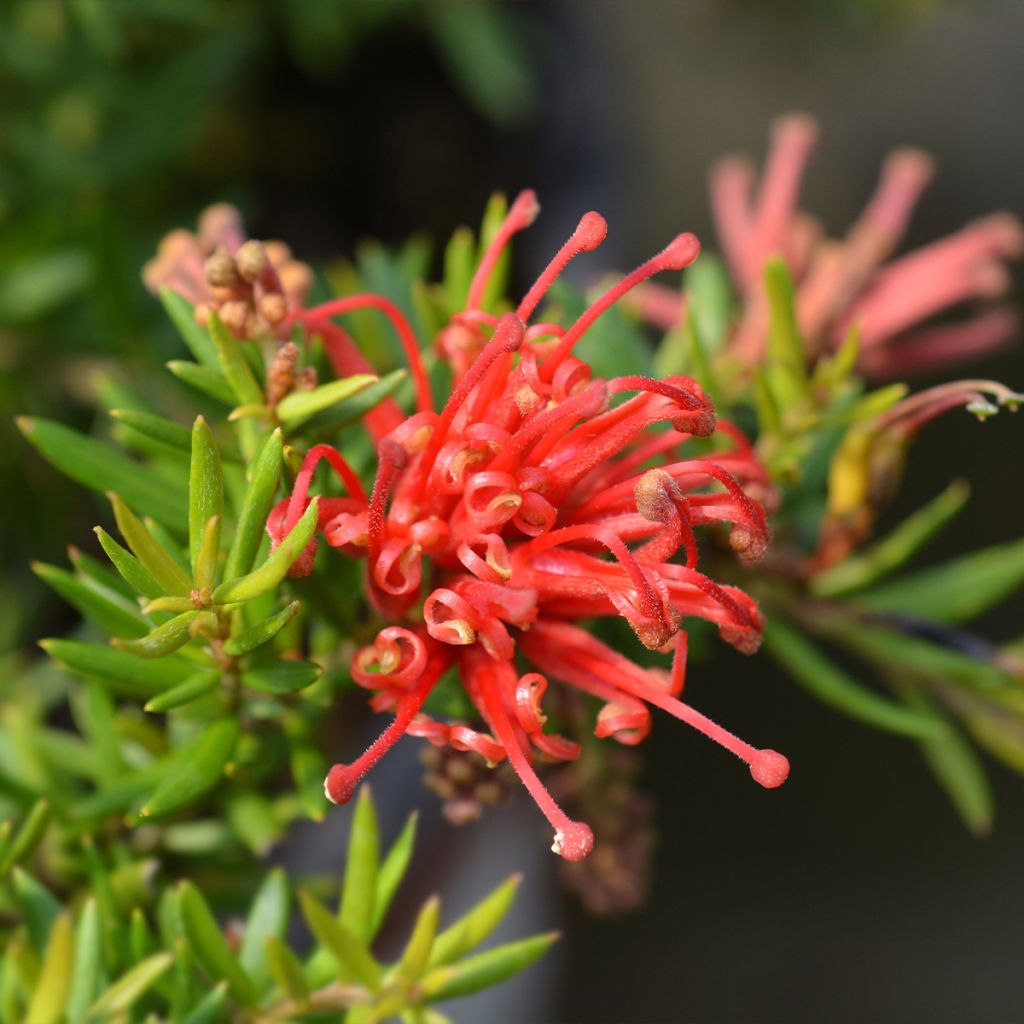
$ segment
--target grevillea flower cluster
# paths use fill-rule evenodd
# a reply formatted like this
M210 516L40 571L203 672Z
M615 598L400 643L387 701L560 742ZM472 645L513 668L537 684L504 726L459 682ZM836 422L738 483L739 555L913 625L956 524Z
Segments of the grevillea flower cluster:
M143 279L150 291L156 293L168 286L193 304L197 321L205 326L214 311L237 338L249 340L267 336L286 337L285 320L304 305L313 274L307 265L294 259L287 245L279 241L263 242L247 238L237 209L227 204L215 204L201 213L196 235L179 228L162 239L157 254L143 269Z
M768 492L771 483L740 430L717 419L699 383L689 377L597 379L573 349L594 322L623 295L658 272L684 269L699 255L699 242L685 233L600 296L570 327L535 319L535 310L569 260L602 244L607 226L599 213L587 213L513 312L497 316L482 309L482 297L496 262L512 237L532 223L539 209L530 191L519 194L475 272L462 310L441 333L435 345L454 373L452 391L440 412L434 408L416 337L395 306L374 295L351 296L291 314L284 322L321 335L336 367L362 368L354 342L329 318L356 308L378 308L398 331L416 383L417 410L403 419L392 404L367 423L377 443L378 469L368 490L339 451L322 444L309 449L289 497L276 506L266 525L276 546L308 509L315 467L324 459L337 475L346 495L318 498L317 535L291 568L295 576L311 572L318 538L348 556L365 559L368 600L389 624L351 660L354 681L373 692L372 708L394 711L394 720L359 758L331 768L325 789L332 802L347 802L368 771L404 733L477 754L493 765L507 758L555 831L553 851L572 861L585 857L594 843L590 827L565 815L538 777L534 760L567 761L580 755L580 743L546 729L545 694L552 680L602 701L594 733L632 746L648 735L652 705L688 723L746 762L755 780L769 789L783 784L790 768L785 756L741 741L682 700L687 650L686 618L697 617L716 624L722 638L746 654L759 646L763 622L755 602L741 590L710 579L698 569L697 527L727 531L730 546L745 563L759 561L769 536L762 506L749 495ZM647 648L672 653L671 671L643 668L589 633L579 620L621 615ZM452 669L489 731L431 718L422 709L435 685ZM685 456L690 438L707 438L716 432L727 444L708 454Z
M1007 343L1017 331L1017 318L1011 307L993 301L1005 294L1011 281L1004 263L1024 253L1024 231L1015 215L999 212L972 222L954 234L887 263L900 243L915 207L934 171L928 155L910 147L896 150L886 159L875 193L843 239L828 239L819 220L798 208L800 183L817 141L818 128L810 117L792 114L777 121L759 185L751 162L743 156L725 157L712 168L710 180L711 203L721 248L743 308L729 343L730 352L747 363L763 355L769 316L761 273L767 258L783 257L796 284L796 313L801 333L814 355L834 350L855 324L859 332L861 369L872 377L889 379L935 370L983 355ZM684 304L676 293L654 287L646 290L641 306L652 321L667 328L679 322ZM934 316L966 304L983 306L958 321L937 324L926 323Z

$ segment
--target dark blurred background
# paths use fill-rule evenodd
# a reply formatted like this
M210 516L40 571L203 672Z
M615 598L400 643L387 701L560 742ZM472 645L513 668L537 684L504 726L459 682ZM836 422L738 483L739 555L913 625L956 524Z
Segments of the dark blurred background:
M633 266L685 228L712 242L704 179L710 160L733 148L761 154L771 118L793 108L816 114L824 130L803 203L841 233L872 189L882 156L897 144L917 144L934 153L940 172L913 222L908 245L931 240L994 208L1024 211L1024 6L1017 0L770 0L551 0L545 3L417 2L410 0L9 0L0 6L0 474L3 502L0 650L11 650L65 620L26 568L29 556L60 561L65 543L90 541L97 506L40 462L13 432L13 413L27 411L88 425L95 415L89 382L104 368L147 371L176 353L175 343L137 274L161 235L221 197L240 203L255 236L287 238L301 257L320 264L373 236L392 244L421 231L440 245L458 223L475 224L492 189L537 188L544 214L517 246L517 268L525 284L586 209L599 208L610 220L610 239L585 272ZM814 704L766 663L725 652L693 671L688 692L702 708L743 735L787 751L795 770L785 790L767 795L678 724L660 719L648 744L643 781L657 798L655 888L646 910L600 922L558 895L542 822L527 806L511 806L458 833L435 824L430 884L447 894L459 876L474 892L525 866L528 925L567 929L558 954L489 1003L461 1011L466 1021L1012 1021L1024 1018L1019 956L1024 944L1024 783L991 764L999 804L995 834L985 841L969 837L909 744L862 728ZM1021 419L1003 416L983 425L956 414L930 427L917 445L893 521L938 492L953 475L971 480L973 501L936 553L943 556L1020 535ZM970 371L1024 388L1024 351L1019 347ZM416 802L437 817L433 799L385 778L395 820ZM1021 632L1019 603L987 622L991 637L1007 641ZM417 770L410 741L389 776L400 781ZM509 861L514 834L532 861Z

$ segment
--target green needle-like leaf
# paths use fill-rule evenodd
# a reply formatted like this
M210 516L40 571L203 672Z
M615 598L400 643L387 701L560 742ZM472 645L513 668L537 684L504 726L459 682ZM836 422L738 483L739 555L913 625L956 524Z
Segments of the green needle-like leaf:
M312 662L285 660L266 668L255 668L243 672L241 678L243 685L267 694L282 695L299 691L317 681L322 674L322 667Z
M1024 539L982 549L935 567L902 577L857 596L858 603L878 612L908 612L918 617L945 624L955 624L971 620L1003 601L1024 586Z
M68 1024L81 1024L99 992L103 974L103 950L100 920L95 897L90 897L83 907L76 926L74 952L74 968L65 1009Z
M266 941L270 938L283 939L288 925L291 903L289 883L282 869L278 868L268 873L252 902L244 930L239 959L243 967L261 991L265 990L271 978L270 966L266 958Z
M169 816L199 800L220 781L235 749L239 734L239 723L233 716L210 723L193 742L178 750L157 788L140 812L143 818L160 818Z
M317 414L333 408L379 380L378 376L371 374L357 374L344 378L336 379L309 391L294 391L284 397L276 407L276 415L288 428L293 430Z
M257 989L252 979L233 953L204 898L191 882L183 882L179 888L179 897L183 926L190 950L205 972L215 981L225 981L234 997L245 1006L255 1006L259 998Z
M174 559L154 537L144 524L131 510L117 493L108 492L118 527L128 546L141 565L169 595L188 595L191 590L191 581Z
M142 466L108 445L77 433L57 423L37 418L19 417L17 423L23 434L47 460L73 480L98 493L116 492L134 507L174 530L184 530L187 524L187 511L183 495L164 484Z
M51 928L62 909L61 905L51 893L33 877L21 868L15 867L12 874L14 895L18 905L32 945L38 955L42 955L46 948Z
M230 639L224 645L224 652L231 656L238 656L243 655L270 641L292 620L299 610L300 606L300 601L293 601L283 609L249 629Z
M198 699L217 688L221 680L220 673L214 670L205 670L197 673L180 684L153 697L144 705L144 710L151 713L161 713L181 707Z
M442 967L432 972L424 979L423 986L430 1001L440 1001L466 996L483 989L495 986L527 968L543 955L559 937L559 933L550 933L508 944L467 959L452 967Z
M182 1024L212 1024L223 1019L222 1009L226 999L229 988L227 982L221 982L210 991L182 1021Z
M403 368L390 372L346 399L312 416L302 424L300 433L310 436L334 432L359 421L370 411L386 399L395 394L408 377L408 371Z
M354 978L375 993L380 987L380 970L365 946L308 892L300 891L299 898L303 914L318 942L330 953L337 963L343 978Z
M829 660L814 643L795 627L788 624L776 613L765 630L764 649L783 666L792 677L820 701L866 724L895 733L920 739L942 736L946 731L944 722L935 716L898 705L865 688Z
M112 635L128 637L136 637L148 630L148 624L140 614L137 607L117 593L106 588L92 580L71 574L57 567L34 561L31 567L35 574L86 617L90 618L106 632Z
M362 786L358 797L350 833L345 875L343 880L339 918L340 923L359 940L365 943L370 941L379 862L379 825L369 786Z
M164 589L129 551L123 547L100 527L95 527L94 531L101 545L122 578L145 597L155 598L164 594Z
M278 428L267 439L252 466L250 480L239 515L238 524L224 570L224 579L231 580L250 572L263 536L266 520L273 504L282 470L282 433Z
M402 831L389 850L378 871L376 893L370 935L375 936L385 917L400 884L406 875L414 847L418 820L418 815L414 812L407 821Z
M154 955L135 966L110 986L90 1008L87 1018L88 1023L104 1021L123 1013L128 1010L167 972L173 961L172 954L165 952Z
M155 628L145 636L137 639L114 638L111 642L117 649L128 652L140 658L160 658L177 650L191 639L190 627L199 612L189 611L181 614Z
M224 582L214 591L213 601L218 604L226 604L247 601L275 588L283 580L289 569L312 538L317 524L318 501L314 497L309 507L282 542L259 568L244 576Z
M440 910L440 899L434 895L421 908L411 936L397 967L397 973L404 983L411 984L418 980L426 968L437 933L437 928Z
M265 942L264 956L267 966L276 984L291 998L301 1005L306 1004L311 992L301 963L292 951L275 935L267 935Z
M64 1019L64 1011L71 984L74 961L74 939L70 916L66 911L57 916L52 925L39 976L29 1004L26 1020L32 1024L56 1024Z
M241 349L241 343L231 333L215 313L211 313L209 327L210 337L215 348L219 366L235 397L237 404L263 404L264 399L263 391Z
M512 905L521 882L521 875L513 875L495 889L476 906L437 936L429 961L429 967L434 968L450 964L480 944L496 929Z
M216 580L217 565L220 546L221 516L212 516L207 522L202 534L198 551L193 566L195 588L201 592L213 586Z
M51 804L46 798L39 798L20 827L7 842L4 850L0 857L0 879L4 878L14 866L22 863L30 857L43 838L51 819Z
M811 579L811 590L821 596L835 596L864 588L876 582L905 563L961 511L969 498L969 487L964 481L954 481L948 488L925 506L908 517L886 537ZM944 593L940 602L944 606L950 596ZM1021 578L1024 579L1024 556L1021 560ZM912 603L905 603L904 608L917 607ZM866 602L873 603L869 594Z
M160 289L160 299L168 315L192 354L199 362L211 367L217 367L217 353L208 331L195 320L194 308L186 299L168 287Z
M111 683L114 689L125 694L147 698L181 683L195 672L195 666L180 658L145 661L128 652L117 650L106 645L61 639L41 640L39 645L53 658L80 674L98 677Z
M174 376L195 389L227 405L235 405L235 394L220 370L188 361L173 360L164 364Z
M943 737L921 741L920 746L923 756L968 828L977 835L987 835L991 830L994 811L994 801L990 786L980 760L972 745L948 722L947 734ZM920 691L907 689L904 696L910 706L934 714L940 714L934 704Z
M211 519L216 516L218 523L223 515L224 502L223 489L223 474L220 455L211 431L203 417L198 416L193 426L191 438L191 456L189 482L189 543L190 559L197 587L209 584L198 582L197 563L203 546L204 536ZM212 581L212 569L216 563L217 546L214 541L212 564L203 567Z
M110 414L114 419L148 437L158 441L177 451L188 453L191 449L191 435L189 429L163 417L137 410L127 409L111 409Z

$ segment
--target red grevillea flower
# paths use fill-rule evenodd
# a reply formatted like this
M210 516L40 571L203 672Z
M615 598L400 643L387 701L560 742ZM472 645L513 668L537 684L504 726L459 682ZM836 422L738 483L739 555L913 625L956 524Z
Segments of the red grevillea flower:
M989 302L1005 293L1011 283L1004 263L1024 253L1024 232L1016 216L1000 212L970 223L955 234L887 263L901 240L918 199L932 176L932 163L926 154L914 149L895 150L885 162L876 192L842 240L827 239L818 221L798 208L800 183L817 139L817 125L805 115L789 115L778 120L756 194L754 165L744 157L727 157L713 166L710 183L711 199L720 245L744 307L729 348L745 360L757 359L764 349L769 315L761 278L765 260L776 255L785 259L797 285L797 312L802 334L815 354L838 346L854 322L859 326L861 367L871 376L889 378L930 371L982 355L1008 342L1018 327L1013 309ZM678 323L683 305L677 294L651 287L640 302L650 320L668 328ZM982 302L986 307L957 322L925 326L930 317L962 304Z
M750 597L699 572L695 528L706 525L727 527L731 546L743 561L757 561L769 539L763 511L743 487L768 487L767 477L742 435L729 424L718 425L731 444L729 451L688 459L681 452L690 436L707 437L717 428L712 406L696 381L686 377L593 379L590 368L573 354L575 344L597 318L631 288L662 270L681 270L699 255L697 238L685 233L605 293L569 327L530 320L549 286L573 256L597 248L607 232L603 217L588 212L514 312L496 318L479 308L488 276L511 236L531 224L538 210L532 191L519 195L471 282L466 305L437 341L454 370L453 391L441 412L434 411L412 332L394 307L375 296L346 297L294 317L310 330L325 331L328 317L361 306L375 306L391 319L403 340L418 384L418 411L378 434L379 467L369 495L338 451L320 444L308 452L291 496L276 507L267 524L276 544L290 531L309 503L308 490L318 461L327 460L348 492L344 498L320 498L318 532L330 546L367 560L368 592L372 605L393 622L352 659L355 682L375 692L373 708L394 710L394 720L361 757L330 769L325 789L332 802L346 802L367 772L404 732L511 764L555 830L554 851L573 861L587 855L594 841L588 825L570 820L540 782L532 759L569 760L579 756L580 744L545 730L544 698L551 678L603 701L594 732L632 746L650 731L649 704L687 722L741 758L762 786L781 786L790 769L783 755L748 745L681 701L687 646L684 619L693 615L716 623L723 638L748 654L759 645L763 620ZM671 672L643 669L587 632L577 620L614 614L625 618L646 647L674 652ZM431 719L420 710L438 679L453 668L490 732ZM327 330L338 365L354 360L351 340ZM292 567L297 575L310 572L317 538Z

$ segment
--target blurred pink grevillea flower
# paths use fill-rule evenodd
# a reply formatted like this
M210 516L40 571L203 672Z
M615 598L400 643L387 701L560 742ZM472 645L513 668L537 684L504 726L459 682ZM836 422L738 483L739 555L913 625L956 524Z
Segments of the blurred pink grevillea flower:
M899 149L886 158L875 194L842 240L826 238L819 221L798 208L801 181L818 136L816 123L805 115L788 115L777 120L758 187L753 163L743 156L729 156L714 164L710 177L711 203L721 248L741 301L741 311L728 345L732 353L746 361L756 360L764 351L769 313L763 289L762 272L766 258L783 257L795 279L798 322L812 355L836 348L854 323L860 330L860 368L873 378L893 378L933 371L986 354L1008 342L1019 327L1013 309L995 302L1011 284L1005 263L1024 252L1024 231L1015 215L999 212L973 222L954 234L888 262L900 242L916 203L934 173L929 156L915 149ZM678 294L650 285L637 300L649 320L667 329L679 322L685 302ZM982 306L958 321L929 324L931 317L964 304Z
M730 545L743 561L758 561L769 539L763 509L744 489L764 493L770 482L742 434L730 424L718 423L729 450L686 459L686 441L717 430L713 405L690 377L595 379L573 347L599 316L628 291L661 270L681 270L698 256L699 242L685 233L602 295L569 327L531 320L550 284L574 256L595 249L606 236L605 220L588 212L515 310L496 318L479 307L496 260L514 234L526 228L539 212L535 196L528 190L518 196L472 279L465 306L438 338L438 349L454 369L453 391L441 411L434 409L413 333L396 308L377 296L352 296L299 312L289 320L323 336L338 370L360 362L352 342L329 318L358 307L375 307L390 319L403 341L417 386L418 410L396 423L393 408L369 427L377 438L378 466L369 494L343 456L325 444L309 450L290 496L274 509L267 526L278 544L308 507L310 483L319 460L327 460L345 488L346 497L320 497L317 533L332 547L366 560L369 599L390 624L352 659L355 682L374 692L372 708L394 710L394 720L360 758L331 768L324 787L332 802L346 802L371 767L405 733L477 753L493 764L507 758L555 831L553 850L571 861L585 857L594 842L591 829L564 814L536 774L533 759L576 759L580 744L545 730L544 697L551 678L603 701L594 732L631 746L647 736L651 704L690 724L746 762L755 780L769 789L783 784L790 767L782 754L748 745L681 700L687 647L684 619L694 616L714 622L725 640L745 653L759 647L763 619L749 596L699 572L695 527L727 528ZM673 652L672 671L642 668L580 627L578 619L622 615L646 647ZM421 710L432 689L447 671L454 670L489 732L430 718ZM291 569L297 575L311 572L317 537ZM516 657L531 665L522 674Z
M168 286L193 304L197 321L204 325L214 310L235 336L245 341L265 337L286 338L283 325L288 315L303 307L312 279L310 268L292 257L291 251L283 242L248 239L237 209L224 203L211 206L200 215L197 234L181 229L170 232L161 240L157 254L143 269L143 279L148 289L155 293Z

